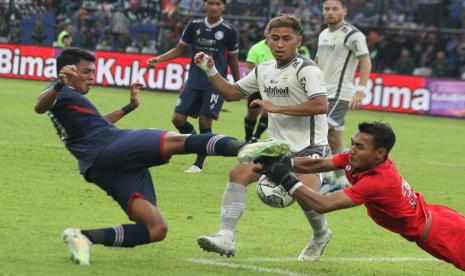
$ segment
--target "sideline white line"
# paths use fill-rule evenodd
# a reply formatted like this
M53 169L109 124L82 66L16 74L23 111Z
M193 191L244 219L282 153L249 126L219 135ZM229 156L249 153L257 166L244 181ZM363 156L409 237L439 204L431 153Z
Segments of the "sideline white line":
M378 262L382 263L385 262L441 262L437 259L432 257L323 257L317 262ZM293 261L297 262L296 257L286 257L282 258L255 258L235 259L235 261L240 262L252 262L256 263L265 262L293 262Z
M186 261L194 263L211 265L218 266L233 268L236 268L248 270L260 272L272 273L282 275L296 276L303 275L309 275L307 274L302 274L297 272L293 272L288 270L279 269L275 268L270 268L250 265L246 265L234 263L224 262L212 259L186 259Z
M397 160L399 161L394 160L395 163L400 164L406 165L421 166L428 166L441 167L460 168L465 168L465 164L457 163L444 162L436 161L416 160L418 161L407 161Z

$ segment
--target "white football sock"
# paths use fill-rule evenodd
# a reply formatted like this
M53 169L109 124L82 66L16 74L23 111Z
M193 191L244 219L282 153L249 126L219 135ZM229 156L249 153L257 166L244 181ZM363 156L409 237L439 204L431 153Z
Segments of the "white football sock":
M313 230L313 236L317 239L320 237L324 236L327 232L328 228L325 214L321 214L315 211L311 210L309 211L304 211L304 213L311 226Z
M232 182L228 182L225 191L223 195L221 210L221 223L220 230L219 234L229 237L233 240L237 224L246 207L247 195L245 186L241 184Z

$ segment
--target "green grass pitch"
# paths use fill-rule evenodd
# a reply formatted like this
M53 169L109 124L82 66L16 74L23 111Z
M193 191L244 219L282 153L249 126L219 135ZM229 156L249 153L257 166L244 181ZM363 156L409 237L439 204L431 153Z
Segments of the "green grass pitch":
M201 251L195 242L198 236L215 232L219 225L220 203L229 168L236 162L235 158L209 157L203 173L194 175L182 173L194 160L195 156L175 156L167 165L151 169L157 192L159 207L169 223L169 233L165 241L131 249L92 247L91 266L81 267L70 263L65 245L60 239L61 232L68 227L90 228L112 226L129 221L117 205L99 189L84 181L78 173L76 162L59 140L47 116L34 114L33 107L37 96L47 83L42 82L0 79L0 144L1 148L0 161L0 275L395 275L453 275L462 273L449 264L435 260L412 243L376 225L367 215L363 206L327 214L334 236L320 261L313 263L302 263L294 261L312 233L297 205L280 210L267 207L259 201L252 185L248 191L248 206L238 227L236 245L238 251L235 257L229 259ZM465 213L464 173L465 169L465 120L362 111L348 114L347 134L353 133L358 122L364 120L382 120L390 123L396 131L398 140L392 154L403 176L416 191L421 191L429 203L440 203ZM150 127L172 129L171 114L177 98L177 94L142 92L140 108L117 124L122 128L141 128ZM215 132L242 138L245 101L226 104L220 119L213 127ZM126 104L128 100L128 90L95 87L88 96L104 114Z

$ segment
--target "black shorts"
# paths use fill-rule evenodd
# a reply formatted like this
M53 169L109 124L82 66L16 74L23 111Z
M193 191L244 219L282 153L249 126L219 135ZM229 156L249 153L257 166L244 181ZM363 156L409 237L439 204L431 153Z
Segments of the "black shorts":
M182 93L179 97L175 108L175 112L178 113L196 118L200 115L210 117L216 120L218 118L224 102L224 98L215 91L213 90L202 90L186 87Z
M109 144L100 152L92 167L87 170L85 177L87 181L94 183L100 187L120 205L123 210L129 214L132 201L135 198L144 198L156 206L156 195L149 169L150 167L164 164L168 162L168 158L164 155L163 145L165 137L165 131L157 129L142 129L140 130L128 130L127 133Z

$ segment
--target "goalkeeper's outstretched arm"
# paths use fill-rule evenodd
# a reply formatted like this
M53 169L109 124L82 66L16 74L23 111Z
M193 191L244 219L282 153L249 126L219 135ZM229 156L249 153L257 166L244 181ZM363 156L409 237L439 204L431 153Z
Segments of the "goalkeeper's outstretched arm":
M333 171L339 169L333 163L331 158L317 158L301 157L297 157L292 159L293 168L291 169L295 172L306 174L313 174L323 172Z

